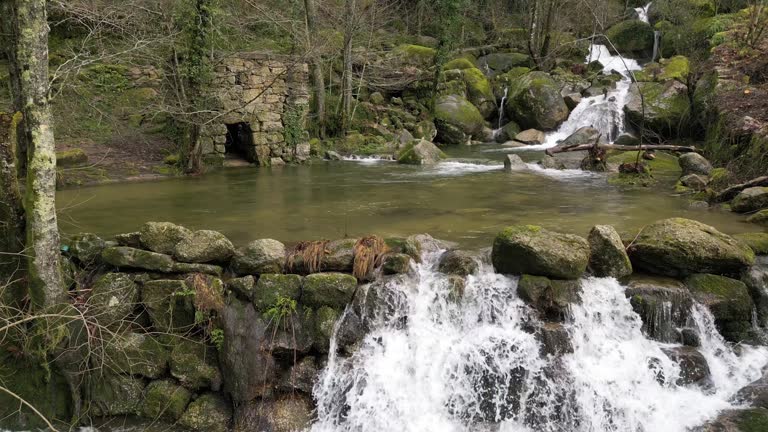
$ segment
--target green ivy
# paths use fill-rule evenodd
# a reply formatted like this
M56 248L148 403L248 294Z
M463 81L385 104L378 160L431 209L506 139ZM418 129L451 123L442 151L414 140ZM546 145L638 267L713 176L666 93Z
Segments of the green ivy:
M303 139L304 133L304 124L305 106L292 106L287 109L283 115L284 131L284 139L288 147L294 147L300 143Z

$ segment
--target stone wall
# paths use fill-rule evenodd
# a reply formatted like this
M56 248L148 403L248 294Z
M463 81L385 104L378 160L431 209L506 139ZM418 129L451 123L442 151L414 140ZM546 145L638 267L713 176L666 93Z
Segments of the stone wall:
M293 57L254 53L239 53L222 59L217 67L214 84L218 108L223 115L214 123L202 131L202 146L206 160L215 162L223 157L229 151L236 151L249 161L264 166L289 162L302 162L309 158L309 145L303 142L289 142L287 130L298 131L298 136L303 136L304 124L309 103L308 82L308 67L306 63L298 62ZM228 127L230 132L230 142L227 141ZM239 142L240 147L232 142L233 138Z

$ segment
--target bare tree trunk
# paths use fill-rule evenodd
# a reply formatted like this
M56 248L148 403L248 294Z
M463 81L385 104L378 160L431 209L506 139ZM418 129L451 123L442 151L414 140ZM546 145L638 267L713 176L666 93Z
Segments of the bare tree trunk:
M12 18L16 37L15 50L16 69L25 72L19 76L18 96L23 103L24 127L28 142L28 164L25 194L26 224L26 247L29 294L35 307L48 307L66 302L66 291L60 269L60 244L55 203L56 171L56 157L52 115L49 100L48 57L48 26L45 0L26 0L14 2L15 8Z
M344 45L343 58L344 68L342 88L342 130L345 134L351 124L352 102L352 91L353 87L352 70L352 55L353 35L355 27L354 22L355 0L345 0L345 24Z
M305 0L306 27L307 37L307 46L309 54L311 72L314 90L314 94L316 114L319 128L319 134L321 138L325 137L326 114L325 99L325 85L323 72L319 57L315 51L316 47L316 19L317 13L315 5L315 0Z

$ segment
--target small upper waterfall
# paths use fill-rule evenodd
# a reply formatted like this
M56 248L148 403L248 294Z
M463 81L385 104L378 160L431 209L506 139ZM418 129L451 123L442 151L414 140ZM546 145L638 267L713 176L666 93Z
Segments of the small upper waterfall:
M506 100L508 96L509 88L507 85L504 90L504 94L501 100L499 108L498 128L500 129L503 125L504 107Z
M642 7L635 8L635 12L636 11L638 15L638 19L646 23L649 23L649 18L648 13L649 9L652 4L652 2L649 3Z
M633 310L624 288L614 279L586 278L580 281L583 292L580 305L573 305L562 326L573 348L570 353L558 355L546 354L545 344L535 333L548 325L540 321L537 314L516 295L517 279L496 274L490 266L482 265L476 275L469 276L462 300L453 299L450 278L435 270L438 254L427 255L411 275L372 285L358 295L367 296L388 294L387 312L365 317L372 329L349 358L337 353L338 324L327 366L315 388L318 420L311 428L311 432L464 432L585 431L683 432L714 417L721 410L731 407L729 399L740 387L759 377L761 369L768 361L768 349L742 346L738 355L722 340L706 307L696 307L692 320L700 333L701 351L711 370L711 387L678 384L682 369L664 353L675 344L657 342L644 336L641 319Z

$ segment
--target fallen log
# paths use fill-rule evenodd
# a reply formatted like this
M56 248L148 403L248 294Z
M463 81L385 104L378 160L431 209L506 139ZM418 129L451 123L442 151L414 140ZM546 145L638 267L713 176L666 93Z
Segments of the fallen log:
M649 150L664 150L680 152L695 152L698 150L692 146L660 145L640 145L634 146L610 144L599 144L597 145L600 149L607 150L632 151ZM552 156L557 153L594 150L596 144L581 144L579 145L571 145L563 147L554 147L550 148L545 151L546 155Z
M748 181L747 182L731 186L718 193L713 199L714 202L718 203L732 200L739 193L743 190L752 187L764 186L768 186L768 176L761 176Z

